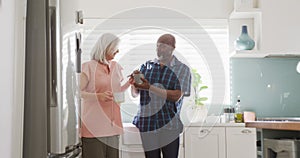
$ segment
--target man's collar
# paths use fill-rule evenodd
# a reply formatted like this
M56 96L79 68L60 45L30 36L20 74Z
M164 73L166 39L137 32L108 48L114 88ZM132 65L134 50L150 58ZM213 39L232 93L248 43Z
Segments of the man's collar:
M152 60L150 61L156 64L159 64L159 61L156 57L154 60Z
M173 55L171 61L166 65L172 67L176 65L180 64L178 58L177 60L176 56ZM152 61L153 63L158 64L159 64L159 60L156 58L153 60Z

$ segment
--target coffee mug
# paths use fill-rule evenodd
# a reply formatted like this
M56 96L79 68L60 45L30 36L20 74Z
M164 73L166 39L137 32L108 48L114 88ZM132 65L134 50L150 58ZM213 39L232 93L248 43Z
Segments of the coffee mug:
M124 92L115 92L117 93L113 93L113 97L115 102L118 103L123 103L125 100Z
M141 84L144 82L140 79L145 77L144 76L144 75L140 73L138 74L133 74L135 83L140 84Z

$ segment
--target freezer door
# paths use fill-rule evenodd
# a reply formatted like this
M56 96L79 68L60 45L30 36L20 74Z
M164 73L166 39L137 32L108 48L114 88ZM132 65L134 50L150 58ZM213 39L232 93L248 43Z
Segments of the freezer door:
M48 128L47 124L48 112L47 85L48 87L47 78L47 59L46 55L47 51L47 38L46 5L46 0L27 0L26 34L26 55L25 76L24 117L23 149L23 158L41 158L46 156L48 152Z

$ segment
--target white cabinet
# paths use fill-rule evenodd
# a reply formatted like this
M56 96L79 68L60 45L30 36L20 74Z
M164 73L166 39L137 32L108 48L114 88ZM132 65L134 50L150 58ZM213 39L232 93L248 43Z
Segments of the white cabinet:
M234 51L230 54L231 58L263 58L267 56L269 54L260 51L248 50L241 50L239 51Z
M120 157L121 158L143 158L145 157L144 154L143 150L141 145L137 146L131 146L127 148L123 148L120 150L123 150L119 153L121 154Z
M124 129L124 133L120 138L120 158L142 158L144 157L144 153L142 145L140 136L139 131L133 124L129 123L125 123L124 125L123 123Z
M227 123L229 124L200 125L192 125L188 127L185 127L184 132L180 137L179 158L200 158L198 157L208 158L256 158L256 128L246 128L244 124ZM120 158L144 158L144 153L140 136L138 129L134 126L130 124L126 124L124 127L124 134L120 138Z
M227 127L226 130L226 140L227 154L227 158L256 158L256 129L254 128L233 127L232 127Z
M223 127L188 127L185 131L185 158L197 158L201 157L206 158L225 158L225 148L226 150L225 143L225 128Z
M240 58L243 57L262 57L265 55L260 55L261 46L262 40L262 16L261 9L257 7L261 6L256 2L252 5L246 5L249 7L237 7L240 5L235 5L235 7L232 13L230 14L229 19L229 51L232 52L230 56ZM253 50L241 51L235 51L234 41L239 37L241 33L241 29L242 25L246 25L247 26L248 34L255 42L255 46ZM245 4L250 3L250 1L236 0L234 0L235 4Z
M120 158L145 158L139 131L135 126L129 123L125 123L127 124L123 124L124 128L124 133L120 138ZM182 135L181 133L180 138L179 154L178 158L184 158L183 141L183 133Z
M261 46L262 39L261 34L262 34L261 17L261 13L260 9L254 8L253 9L243 10L234 10L231 14L229 18L229 40L230 44L229 47L231 53L235 50L234 45L234 41L240 36L241 32L241 28L244 24L245 25L247 26L248 34L255 42L255 46L253 50L251 51L256 51L260 50Z
M197 158L201 157L210 158L256 158L256 128L234 127L188 127L185 131L185 143L184 141L185 147L185 158Z
M239 8L235 7L229 18L229 51L233 53L232 57L245 58L252 57L256 58L257 57L265 56L271 54L295 54L299 55L300 49L299 40L300 42L300 24L299 20L295 20L300 18L299 10L300 0L289 0L288 3L285 1L263 0L253 0L258 2L257 4L249 7L245 7ZM239 36L240 32L241 25L245 24L248 26L248 32L250 36L255 42L256 47L252 50L245 54L243 53L246 51L238 52L240 51L235 51L233 41ZM246 0L234 0L235 2L242 1L248 1ZM260 53L266 54L261 56ZM250 54L253 53L253 56Z
M125 142L121 140L122 143L120 143L120 158L145 158L143 149L142 144L140 141L138 144L131 144L131 142ZM184 158L183 140L183 139L182 135L180 139L181 141L179 148L179 154L178 158ZM134 139L138 138L140 137L138 133Z

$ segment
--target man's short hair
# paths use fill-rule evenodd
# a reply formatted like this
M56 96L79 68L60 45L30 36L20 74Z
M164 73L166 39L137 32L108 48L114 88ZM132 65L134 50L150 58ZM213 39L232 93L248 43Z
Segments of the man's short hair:
M176 41L174 36L170 34L165 34L161 36L160 36L158 40L157 39L157 43L161 43L166 44L173 47L174 49L175 47Z

